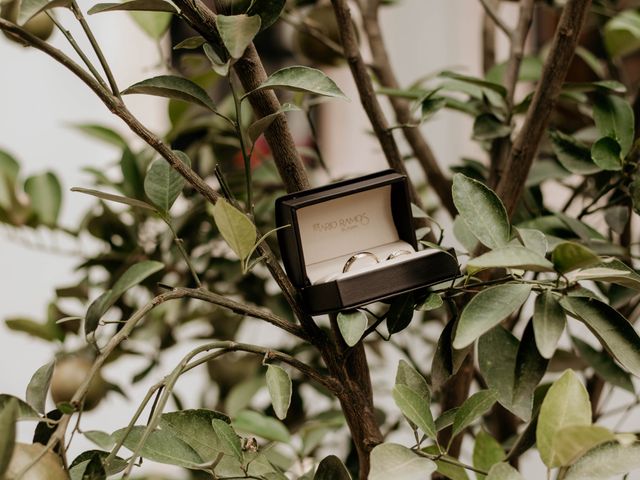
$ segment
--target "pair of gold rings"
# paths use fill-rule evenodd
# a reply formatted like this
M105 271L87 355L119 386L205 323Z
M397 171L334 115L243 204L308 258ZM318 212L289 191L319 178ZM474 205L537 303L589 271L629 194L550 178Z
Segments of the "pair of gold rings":
M365 258L370 258L374 259L376 263L380 263L378 256L371 252L365 251L360 251L362 252L357 252L348 259L345 263L343 268L342 273L347 273L353 265L355 263L360 259ZM385 261L391 260L398 257L402 255L411 254L412 252L408 250L398 250L388 255Z

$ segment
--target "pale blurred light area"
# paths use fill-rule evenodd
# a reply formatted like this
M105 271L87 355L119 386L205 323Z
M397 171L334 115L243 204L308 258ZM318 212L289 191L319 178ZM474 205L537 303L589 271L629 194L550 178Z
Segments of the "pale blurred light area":
M75 226L80 220L80 215L94 200L67 190L73 186L87 186L88 176L82 172L82 167L109 168L118 158L118 152L75 131L69 124L90 123L109 125L132 138L124 125L107 110L90 90L70 73L40 52L24 49L0 37L0 147L13 153L22 165L21 177L51 169L60 177L65 191L62 218L62 225ZM481 75L481 8L476 0L401 0L398 6L385 9L382 16L384 35L389 45L390 55L401 84L407 85L426 74L448 68L472 75ZM77 258L52 254L25 246L2 228L0 237L0 319L12 316L27 316L43 322L47 304L54 296L54 287L72 282ZM328 72L351 98L351 102L333 102L327 105L329 112L323 125L322 147L333 178L387 168L377 143L371 135L348 69L333 69ZM107 13L89 18L121 89L160 72L158 47L124 13ZM23 397L31 373L51 359L54 349L51 344L8 331L2 321L0 325L0 392ZM149 378L128 390L130 401L111 393L102 408L82 416L82 429L111 431L126 425L146 389L172 368L194 343L185 340L163 355L162 365ZM483 153L470 141L472 121L458 113L441 112L422 128L444 170L465 156L483 159ZM166 103L149 97L131 96L125 99L132 111L152 130L161 134L167 129ZM205 379L204 371L193 371L179 382L178 390L187 407L198 406ZM132 375L145 367L145 360L130 357L107 367L105 374L108 380L128 386ZM77 245L60 235L39 231L29 236L29 241L57 246L64 250L96 248L92 245ZM534 456L526 463L524 473L527 478L543 478L544 472L538 457ZM176 478L180 475L165 466L147 464L149 469ZM23 424L20 430L21 441L29 441L33 424ZM69 52L64 37L58 33L52 41L55 46ZM388 359L389 372L385 373L384 381L389 388L396 362ZM71 456L91 446L86 440L79 440ZM504 8L505 19L513 24L515 8ZM404 152L408 151L398 130L395 134ZM69 14L58 16L67 25L73 25ZM507 54L503 44L498 50L499 61ZM93 3L81 0L81 7L86 11ZM411 172L421 177L421 170L412 164ZM71 28L78 39L83 37L77 28Z

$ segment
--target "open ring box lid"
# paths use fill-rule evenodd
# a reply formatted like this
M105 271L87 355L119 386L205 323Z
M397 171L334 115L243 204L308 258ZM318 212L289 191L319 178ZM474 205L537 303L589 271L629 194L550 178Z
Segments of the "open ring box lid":
M436 249L418 250L412 218L407 177L392 170L385 171L283 196L276 200L276 221L278 227L289 226L278 230L278 239L286 272L301 293L307 312L314 315L354 308L432 285L459 275L458 262L453 252ZM369 252L374 255L360 255L354 259L347 272L343 273L346 262L358 252Z

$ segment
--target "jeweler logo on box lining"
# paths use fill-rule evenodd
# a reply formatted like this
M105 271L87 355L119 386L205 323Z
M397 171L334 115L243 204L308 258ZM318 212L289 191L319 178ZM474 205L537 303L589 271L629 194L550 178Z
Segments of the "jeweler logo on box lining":
M369 224L370 220L366 213L362 213L353 216L341 218L337 220L329 221L331 222L315 223L313 226L313 231L322 233L335 230L339 228L342 231L346 231L354 229L360 226L365 226Z

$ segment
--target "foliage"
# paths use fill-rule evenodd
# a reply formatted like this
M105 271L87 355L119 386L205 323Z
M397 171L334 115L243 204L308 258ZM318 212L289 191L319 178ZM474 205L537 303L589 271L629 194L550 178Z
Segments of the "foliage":
M530 21L509 30L494 10L487 13L508 36L514 53L502 64L490 65L484 78L444 71L399 88L376 40L378 1L362 2L363 30L376 61L377 92L359 55L357 35L344 0L332 0L342 44L323 36L322 28L298 20L315 6L281 0L245 1L207 16L186 1L142 0L94 5L88 13L130 15L151 38L162 39L171 23L191 25L200 34L175 43L176 71L140 81L120 92L76 0L23 0L16 22L0 19L1 30L59 60L58 52L28 33L26 21L42 12L69 8L82 26L105 75L100 74L66 29L60 29L85 64L73 70L147 145L141 149L118 132L99 125L76 125L76 129L114 148L119 172L87 169L92 182L65 195L54 171L22 178L18 159L0 150L0 222L13 229L50 229L77 239L92 236L102 248L81 260L77 284L59 287L43 319L6 318L7 327L57 345L58 356L32 374L24 400L0 394L0 476L47 461L60 470L59 454L72 479L129 477L140 458L186 468L194 478L321 479L421 479L433 474L452 479L518 480L524 477L512 465L535 445L541 462L559 479L604 479L640 468L639 439L623 421L613 430L598 422L608 413L600 395L605 385L634 396L627 413L639 406L635 390L640 372L640 339L635 324L640 314L639 245L633 235L640 209L638 91L629 81L640 46L640 17L635 9L623 9L614 1L595 1L586 27L604 49L579 45L575 55L590 74L546 85L551 70L565 68L543 44L521 59L516 44L526 39ZM398 298L320 319L306 316L278 262L273 205L277 195L305 186L306 170L325 169L319 147L302 162L283 120L286 115L306 116L314 136L313 112L324 102L347 99L338 85L322 71L307 65L286 65L270 75L255 76L261 61L253 50L283 20L348 58L374 130L392 167L418 161L441 203L426 208L417 189L412 210L422 247L444 249L457 244L462 274L457 278ZM145 359L146 367L120 386L100 380L98 403L106 390L121 394L146 377L158 378L128 425L114 426L114 432L82 431L80 413L89 407L90 390L107 362L133 356ZM471 138L483 149L485 159L464 159L452 169L452 178L434 175L432 159L424 161L419 126L445 109L472 119ZM532 142L533 165L515 164L525 178L521 194L503 187L515 174L508 161L524 153L515 150L538 97L547 97L551 118L543 140ZM121 97L134 94L167 98L170 129L160 138L151 133L128 111ZM196 409L185 409L174 387L182 375L205 364L217 397ZM71 354L88 361L87 372L66 399L47 412L47 396L61 360ZM159 371L159 359L192 323L207 327L200 344L169 372ZM58 219L63 201L81 193L97 199L76 228L64 227ZM240 328L261 321L285 331L288 339L259 346L241 342ZM401 355L394 381L372 392L370 368L394 349ZM99 447L67 460L67 430L77 417L75 429ZM522 0L521 20L538 8L543 16L590 3L571 0L542 6ZM47 447L26 446L16 441L16 422L36 422L34 441ZM398 123L391 129L372 104L389 99ZM394 133L401 129L411 149L405 161L394 156ZM335 445L329 432L351 433L348 449L320 458ZM374 401L389 395L395 408L374 409ZM68 313L60 305L70 297L83 307ZM463 437L473 442L472 456L460 455ZM145 351L129 348L142 338L151 346ZM567 191L564 206L555 199L557 191ZM146 423L140 414L151 404Z

